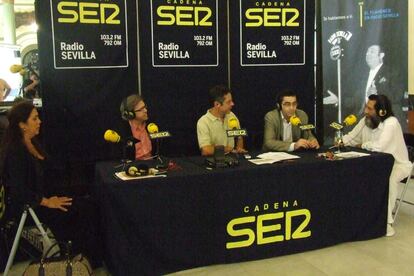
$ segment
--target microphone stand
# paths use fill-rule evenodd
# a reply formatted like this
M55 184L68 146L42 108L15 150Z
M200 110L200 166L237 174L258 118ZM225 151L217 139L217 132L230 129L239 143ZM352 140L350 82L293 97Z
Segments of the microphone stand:
M121 163L115 166L114 168L117 168L122 167L122 171L126 170L125 169L125 167L128 163L133 162L129 159L128 158L127 153L127 149L135 144L131 141L127 140L125 144L123 145L122 150L122 156Z
M155 155L157 162L156 168L159 169L167 169L168 165L165 161L163 157L160 154L160 138L156 139L156 153Z
M336 154L341 153L341 148L343 144L343 134L341 129L338 129L335 133L334 144L337 144L337 151L335 151Z

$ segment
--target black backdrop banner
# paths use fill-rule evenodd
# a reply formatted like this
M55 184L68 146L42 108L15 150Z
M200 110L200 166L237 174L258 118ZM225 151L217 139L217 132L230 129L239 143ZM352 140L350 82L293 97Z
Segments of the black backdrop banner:
M365 0L359 1L322 0L322 36L323 68L324 110L325 141L332 143L333 130L329 128L329 124L334 121L340 121L350 114L356 114L359 118L363 116L363 112L366 94L378 93L387 95L393 103L393 110L404 130L407 124L406 109L407 105L408 69L407 63L408 57L407 47L408 29L408 1ZM381 47L383 64L372 80L368 80L370 68L367 53L371 50L376 51L379 45ZM378 59L380 54L376 52L374 56Z
M241 50L241 66L254 66L259 65L263 66L286 65L305 65L305 35L306 15L305 8L306 0L301 1L287 2L263 2L247 0L240 0L240 18L241 26L240 30L241 38L240 46Z
M229 17L230 21L230 82L235 100L235 112L244 127L249 130L249 143L256 147L261 147L263 141L264 119L265 114L276 106L276 95L283 89L289 88L295 90L298 96L299 107L307 112L312 123L315 115L314 72L314 24L315 3L311 1L254 1L245 0L241 1L230 1ZM300 45L278 45L276 54L285 61L299 62L304 64L277 66L282 64L274 64L271 57L263 66L263 59L258 59L250 62L249 66L242 66L243 56L248 53L241 53L241 36L245 29L246 17L246 12L242 13L243 7L278 8L290 8L282 6L289 3L300 11L298 22L300 22L299 27L278 26L270 25L266 26L262 25L254 28L262 37L253 36L254 31L248 30L249 37L245 35L244 39L254 39L254 44L267 45L271 47L273 41L282 42L284 36L300 36ZM278 16L274 10L266 11L273 16ZM283 19L270 19L271 23ZM301 7L305 4L303 14ZM282 62L282 60L276 60L276 63ZM293 42L298 40L289 40Z
M112 0L103 2L96 0L53 1L36 1L36 16L39 27L38 40L43 96L43 133L48 152L64 164L92 164L96 161L114 157L103 139L105 129L116 129L126 124L120 117L119 106L123 98L134 93L142 94L149 109L149 122L155 122L161 130L168 130L174 137L162 140L161 153L168 156L199 154L196 136L196 121L209 109L208 90L217 83L231 86L236 105L234 111L248 131L247 148L261 147L264 114L274 108L276 92L284 88L291 88L297 91L300 105L309 115L310 119L314 118L314 29L314 1L220 1L216 0L182 1L165 0L137 1ZM241 66L241 42L242 21L246 21L246 13L241 14L240 2L247 7L257 5L264 10L253 15L268 13L270 25L259 28L262 40L250 40L253 44L263 43L275 50L278 57L276 64L293 62L283 66L262 66L263 60L258 60L247 66ZM55 50L58 57L62 57L61 43L83 45L83 52L94 53L96 59L84 59L60 60L55 64ZM59 23L59 18L70 19L72 23ZM289 27L287 21L298 22L299 26ZM272 46L273 40L281 45ZM278 27L278 21L286 22ZM252 34L242 36L251 39Z

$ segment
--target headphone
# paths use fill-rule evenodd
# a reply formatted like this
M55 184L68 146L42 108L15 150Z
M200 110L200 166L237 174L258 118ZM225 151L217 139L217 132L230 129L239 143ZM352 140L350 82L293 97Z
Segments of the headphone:
M144 164L130 164L125 167L125 173L129 176L134 177L145 176L149 174L149 169L148 165Z
M277 103L276 104L276 108L279 110L281 110L281 104L283 97L282 98L281 93L279 93L276 98Z
M128 109L127 104L128 97L127 97L122 101L121 106L123 110L122 114L121 115L124 120L130 120L134 119L136 115L134 111Z
M379 95L378 94L374 108L375 107L376 112L382 121L384 120L387 115L386 98L383 97L385 96Z

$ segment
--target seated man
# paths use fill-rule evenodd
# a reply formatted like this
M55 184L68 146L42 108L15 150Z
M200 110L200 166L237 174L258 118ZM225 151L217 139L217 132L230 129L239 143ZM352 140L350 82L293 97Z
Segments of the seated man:
M243 153L246 152L243 147L243 138L241 137L236 138L237 142L235 147L235 137L227 137L228 123L229 119L237 118L235 114L230 111L234 105L230 89L222 85L218 85L209 90L209 94L212 107L197 121L197 135L199 147L203 156L214 155L214 150L216 145L224 145L226 154L234 150L239 153Z
M143 99L139 94L133 94L124 99L121 104L120 109L121 115L124 120L128 121L130 129L132 136L140 142L135 143L135 149L133 156L135 156L135 159L140 160L150 159L152 155L152 144L147 131L146 126L146 122L148 118L147 108Z
M269 112L265 115L264 136L263 151L292 151L302 149L319 148L319 144L316 138L312 134L310 130L301 130L299 126L295 126L290 123L290 118L295 115L299 118L302 124L308 124L308 117L305 112L297 108L297 101L296 92L289 90L285 90L277 95L277 108Z
M344 145L357 146L370 151L385 152L393 155L395 159L389 181L389 191L387 236L392 236L396 233L392 226L393 220L392 212L394 208L398 190L398 183L403 179L408 176L411 170L411 163L408 157L408 152L405 144L401 127L397 119L394 117L390 100L384 95L376 95L374 94L369 96L364 112L365 116L364 119L361 119L351 132L343 137Z

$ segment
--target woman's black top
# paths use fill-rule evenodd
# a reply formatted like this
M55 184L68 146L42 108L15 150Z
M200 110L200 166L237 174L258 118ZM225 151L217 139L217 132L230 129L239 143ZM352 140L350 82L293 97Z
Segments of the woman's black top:
M15 211L20 211L26 203L33 207L38 206L44 196L43 166L45 162L36 158L31 154L23 143L18 143L18 144L11 146L6 154L3 172L3 178L4 184L8 187L11 200L11 205L18 209L13 210Z

